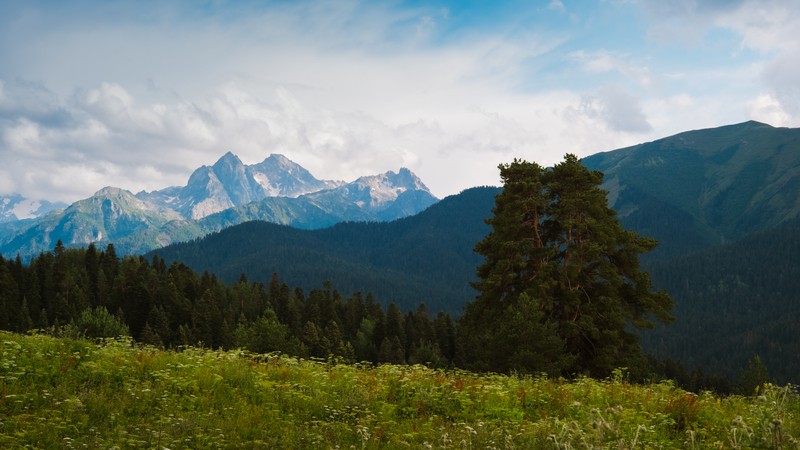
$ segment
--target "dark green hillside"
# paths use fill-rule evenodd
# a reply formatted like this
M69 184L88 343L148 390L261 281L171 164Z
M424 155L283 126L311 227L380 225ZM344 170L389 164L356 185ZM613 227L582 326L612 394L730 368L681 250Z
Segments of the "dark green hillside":
M311 289L330 279L340 290L371 292L382 301L395 303L403 309L415 308L419 303L426 303L431 311L460 312L461 306L476 295L470 285L480 258L473 250L474 245L489 231L484 219L489 217L498 188L473 188L445 199L417 215L387 223L343 223L323 230L301 230L263 222L251 222L231 227L200 240L171 246L152 252L169 261L178 260L199 271L207 270L228 281L235 281L243 272L251 280L267 282L275 272L289 284Z
M674 324L645 334L643 338L644 347L657 355L677 359L692 367L698 367L707 372L725 373L733 378L753 355L758 355L778 382L797 382L800 371L800 342L797 331L800 316L800 221L793 221L779 227L751 235L737 242L707 250L678 257L669 261L653 263L650 267L654 282L657 286L667 289L676 301Z
M800 270L797 225L800 220L800 129L775 128L755 122L688 132L649 143L587 157L582 161L589 167L605 172L604 188L609 191L610 205L618 211L622 224L640 234L658 239L660 244L646 259L644 266L652 275L655 286L666 289L675 302L675 323L644 334L644 349L682 361L689 367L735 375L757 353L778 380L796 382L800 367L797 332ZM483 220L490 216L497 188L478 188L444 200L416 216L389 223L346 223L322 230L304 231L258 223L243 225L189 244L172 246L157 252L166 259L182 260L198 271L207 269L232 282L245 272L251 280L268 281L275 271L292 286L316 287L328 279L345 292L370 291L384 302L393 301L408 311L423 301L432 309L460 313L463 305L476 296L468 284L481 260L473 251L474 245L489 231Z
M586 166L605 172L605 187L609 192L611 206L618 211L623 224L660 241L661 245L653 256L676 255L737 240L751 233L768 229L800 216L800 133L800 129L778 128L752 121L736 125L687 132L652 142L587 157L583 161Z

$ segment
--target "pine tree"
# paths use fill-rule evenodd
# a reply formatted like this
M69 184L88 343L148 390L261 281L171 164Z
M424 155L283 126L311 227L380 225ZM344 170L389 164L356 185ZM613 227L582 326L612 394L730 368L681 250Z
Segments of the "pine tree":
M637 337L629 328L653 327L652 318L669 322L672 303L665 292L653 292L648 274L639 270L638 255L655 247L656 242L622 228L613 210L607 206L606 192L601 189L602 173L588 170L574 155L568 155L550 170L522 160L499 166L505 190L497 196L493 217L487 220L493 231L475 247L486 260L477 270L479 281L474 284L480 295L467 308L462 320L464 350L475 367L486 370L511 370L557 374L587 373L604 377L617 367L637 364L643 359Z
M752 359L748 361L746 369L741 371L738 382L737 390L739 394L748 396L758 392L762 388L765 383L771 382L771 378L766 367L759 356L755 355Z

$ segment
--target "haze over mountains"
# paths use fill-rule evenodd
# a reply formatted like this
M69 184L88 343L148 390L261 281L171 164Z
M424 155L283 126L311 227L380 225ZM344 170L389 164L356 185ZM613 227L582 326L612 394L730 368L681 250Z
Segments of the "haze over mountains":
M14 220L9 214L5 223L0 224L0 253L7 255L19 254L24 258L50 250L58 239L68 246L113 242L121 253L136 253L195 238L231 225L250 220L262 220L309 229L326 227L342 221L372 221L391 220L419 212L437 201L422 181L407 169L359 178L352 182L318 180L305 169L281 155L271 155L262 162L254 165L244 165L236 155L228 152L212 166L203 166L194 171L185 186L169 187L158 191L133 193L120 188L105 187L89 198L25 221Z

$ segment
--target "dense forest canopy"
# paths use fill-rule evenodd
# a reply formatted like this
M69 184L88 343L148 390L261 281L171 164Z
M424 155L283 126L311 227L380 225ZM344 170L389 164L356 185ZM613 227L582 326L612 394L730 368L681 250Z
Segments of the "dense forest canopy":
M202 345L217 348L243 347L258 352L283 351L294 355L324 357L339 356L349 361L423 362L438 366L448 365L455 355L455 326L447 314L429 315L424 305L405 313L392 304L384 309L371 295L356 292L345 299L330 283L306 293L300 288L291 289L275 275L269 284L251 283L244 277L232 285L226 285L207 272L199 275L181 263L166 264L162 259L129 256L118 258L112 244L101 252L92 245L85 249L66 249L59 243L52 252L43 253L26 266L21 261L0 259L0 328L19 332L52 327L91 337L112 336L124 330L137 340L160 346Z
M244 348L258 353L279 351L298 356L326 358L332 356L348 361L420 363L433 367L467 367L475 364L470 361L460 325L445 313L430 314L424 304L408 311L391 304L383 306L372 294L357 292L344 296L329 283L308 291L290 287L275 275L269 283L250 282L244 277L227 285L208 272L198 274L182 263L166 264L163 259L137 256L118 257L112 244L101 250L92 245L85 249L67 249L58 244L52 252L43 253L26 265L18 258L6 259L0 256L0 329L21 332L40 330L70 337L106 337L129 334L137 341L167 348L199 345L215 348ZM643 375L647 379L669 378L691 390L708 389L727 392L732 388L730 381L696 371L688 373L680 363L650 359Z

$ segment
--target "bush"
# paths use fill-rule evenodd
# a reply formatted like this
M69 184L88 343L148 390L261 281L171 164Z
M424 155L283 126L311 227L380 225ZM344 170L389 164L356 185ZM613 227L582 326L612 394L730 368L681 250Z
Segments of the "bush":
M100 306L96 308L88 308L83 311L78 319L72 325L79 336L83 336L89 338L110 338L124 336L130 336L130 331L128 327L120 318L109 313L105 307Z

